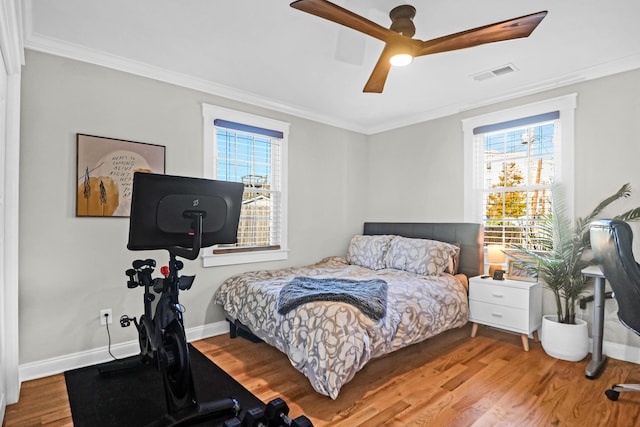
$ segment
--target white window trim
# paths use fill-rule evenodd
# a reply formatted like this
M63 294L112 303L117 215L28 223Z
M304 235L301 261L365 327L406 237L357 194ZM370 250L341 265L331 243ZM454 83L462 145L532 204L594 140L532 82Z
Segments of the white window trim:
M469 118L462 120L464 136L464 220L468 222L480 222L483 213L477 211L481 205L480 200L482 193L479 189L474 189L473 168L473 143L474 139L473 130L480 126L503 122L545 113L552 111L560 111L560 143L554 155L555 163L559 168L554 171L555 181L563 184L566 196L568 213L573 219L574 207L574 133L575 111L577 100L577 93L563 96Z
M201 254L204 267L209 267L249 263L275 261L288 259L288 145L289 123L260 116L203 103L202 107L203 121L203 164L204 178L215 179L215 168L213 159L215 155L215 127L213 123L214 119L221 119L263 128L277 130L283 132L281 143L281 236L280 249L275 250L253 251L223 254L213 254L209 251L203 250Z

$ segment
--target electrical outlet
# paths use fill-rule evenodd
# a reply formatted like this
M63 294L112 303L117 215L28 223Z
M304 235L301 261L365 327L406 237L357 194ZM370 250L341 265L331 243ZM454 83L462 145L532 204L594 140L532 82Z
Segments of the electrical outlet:
M103 309L101 310L100 311L100 325L106 325L108 321L108 324L112 324L112 309Z

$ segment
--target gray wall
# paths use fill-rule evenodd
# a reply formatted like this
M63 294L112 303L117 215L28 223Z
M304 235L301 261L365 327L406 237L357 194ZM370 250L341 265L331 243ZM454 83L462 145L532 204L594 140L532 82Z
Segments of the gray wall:
M368 137L345 130L89 64L27 51L22 98L20 290L20 364L105 346L105 330L97 326L99 309L112 308L116 319L122 314L138 315L141 310L141 291L126 289L124 271L134 258L163 257L161 252L132 253L126 250L128 220L120 218L75 218L75 136L76 132L158 144L167 146L167 173L201 176L202 129L200 103L205 102L290 122L289 221L289 261L203 269L198 261L188 262L184 274L198 274L193 288L180 296L187 309L187 328L223 320L221 310L211 304L212 294L226 276L249 269L276 268L313 262L325 256L344 253L351 235L360 231L364 220L422 221L463 221L463 150L462 119L547 98L577 92L576 126L575 205L577 215L584 215L626 181L638 189L631 198L617 205L619 210L640 205L640 143L640 70L629 72L486 107ZM608 301L605 340L640 347L640 340L620 326L615 316L615 301ZM135 339L135 330L112 327L112 336L115 343ZM591 305L583 317L590 319ZM552 312L550 304L545 304L545 312ZM640 238L640 227L634 226Z
M616 191L623 184L629 181L635 190L631 198L618 201L609 213L616 214L640 205L640 70L628 72L485 107L375 135L369 138L369 170L381 172L370 174L366 215L367 220L463 220L464 197L463 192L463 132L461 120L467 118L572 93L578 93L575 115L575 210L577 216L587 215L601 201ZM640 347L640 339L626 330L618 321L616 303L610 300L606 302L605 340ZM632 225L636 236L634 250L640 256L640 222ZM544 306L545 313L554 314L553 302L547 298ZM578 314L591 321L593 307L589 305L587 310Z
M366 139L364 135L239 103L164 83L64 58L28 51L22 77L20 209L21 256L19 294L20 326L20 364L26 363L106 346L106 332L98 323L99 309L112 308L115 320L123 314L139 315L142 310L142 290L127 290L125 271L134 259L151 257L166 263L165 251L133 252L126 250L129 223L126 218L75 218L76 134L81 133L165 145L167 158L166 170L169 174L202 176L202 101L290 122L289 155L289 261L202 269L200 260L185 263L184 273L198 275L194 287L181 294L181 302L187 307L186 328L223 320L222 311L210 302L214 292L224 278L247 269L275 268L314 262L325 256L345 254L351 235L361 231L366 203ZM121 329L116 321L111 329L114 344L136 339L135 328Z
M464 221L464 198L462 192L464 187L462 125L458 116L450 116L370 136L369 141L369 166L371 173L369 181L366 216L371 221Z

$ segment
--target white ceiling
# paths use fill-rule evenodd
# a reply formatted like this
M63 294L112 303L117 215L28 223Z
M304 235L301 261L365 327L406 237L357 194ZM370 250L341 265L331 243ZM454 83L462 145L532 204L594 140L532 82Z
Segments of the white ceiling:
M380 41L309 14L291 8L286 0L23 0L25 47L119 69L370 134L450 114L501 100L640 67L640 0L484 0L409 0L417 9L415 38L425 40L544 10L550 12L529 38L503 42L418 58L406 68L392 68L383 94L362 93L362 89L383 47ZM405 2L401 0L334 0L339 4L384 26L389 26L388 10ZM520 71L478 82L471 76L511 63Z

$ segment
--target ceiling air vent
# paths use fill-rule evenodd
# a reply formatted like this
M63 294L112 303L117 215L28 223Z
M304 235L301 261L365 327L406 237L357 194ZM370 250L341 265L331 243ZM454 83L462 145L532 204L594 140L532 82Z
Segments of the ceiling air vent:
M519 70L512 64L506 64L508 65L501 66L491 70L482 72L472 75L473 79L477 81L483 81L494 77L501 76L514 72Z

